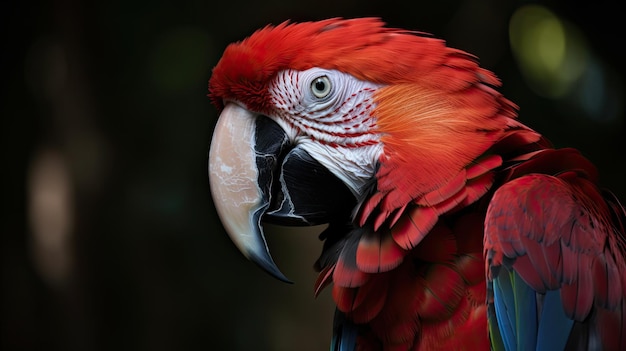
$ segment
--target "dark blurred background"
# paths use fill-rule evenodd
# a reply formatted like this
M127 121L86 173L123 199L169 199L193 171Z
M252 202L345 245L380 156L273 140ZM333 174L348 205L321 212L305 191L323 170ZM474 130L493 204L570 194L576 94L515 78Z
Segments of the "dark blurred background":
M491 0L385 1L224 1L100 1L89 3L72 0L44 1L4 1L0 7L2 87L1 98L3 168L1 335L2 350L326 350L329 342L333 308L328 290L314 300L312 288L315 277L312 266L320 249L316 228L305 232L268 229L268 239L278 265L297 284L289 285L276 281L245 260L223 232L210 198L207 176L207 154L216 113L206 96L208 79L225 46L248 35L261 26L286 20L314 20L332 17L379 16L391 26L428 32L480 57L482 65L496 72L504 83L502 92L521 107L521 120L547 135L558 146L576 146L600 167L603 183L626 201L624 153L624 85L623 14L618 2L603 0L589 2L553 1L536 2Z

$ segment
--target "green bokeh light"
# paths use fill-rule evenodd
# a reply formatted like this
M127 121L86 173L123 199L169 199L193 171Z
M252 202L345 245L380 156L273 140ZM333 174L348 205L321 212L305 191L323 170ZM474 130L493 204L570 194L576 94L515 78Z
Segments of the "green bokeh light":
M562 97L570 91L574 83L581 75L587 65L588 53L585 41L572 26L562 20L545 7L537 5L528 5L517 9L510 21L509 30L511 47L521 69L532 89L539 94L547 97L556 98Z

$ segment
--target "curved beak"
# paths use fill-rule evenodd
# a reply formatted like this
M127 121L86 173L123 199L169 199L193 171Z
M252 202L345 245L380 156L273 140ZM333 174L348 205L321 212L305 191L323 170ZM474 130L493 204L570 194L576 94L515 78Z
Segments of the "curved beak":
M291 226L304 226L328 223L337 219L348 219L357 201L345 184L299 145L292 145L286 132L273 119L253 113L234 103L228 103L222 111L213 134L209 155L209 174L212 196L220 219L232 241L245 256L277 279L290 282L278 268L271 257L263 231L262 221Z
M228 235L241 252L250 260L281 281L290 282L278 268L274 262L269 252L261 224L261 217L269 206L271 185L272 179L260 172L257 163L257 156L260 150L256 150L257 116L239 105L230 103L225 106L218 120L211 143L209 155L209 175L211 190L217 212ZM264 150L279 155L281 145L286 144L286 134L282 140L278 140L273 146L279 150Z

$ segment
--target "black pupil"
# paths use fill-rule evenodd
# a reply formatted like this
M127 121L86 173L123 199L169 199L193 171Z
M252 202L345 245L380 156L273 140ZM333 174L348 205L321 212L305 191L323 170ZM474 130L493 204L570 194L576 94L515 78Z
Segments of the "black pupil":
M318 79L317 81L316 79L315 86L316 90L320 91L324 91L326 87L325 85L326 85L324 81L322 79Z

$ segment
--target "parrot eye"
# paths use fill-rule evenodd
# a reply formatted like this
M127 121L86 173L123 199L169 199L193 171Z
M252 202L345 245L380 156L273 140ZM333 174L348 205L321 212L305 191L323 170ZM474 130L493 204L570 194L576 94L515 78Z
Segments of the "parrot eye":
M330 94L331 88L331 82L327 76L321 76L314 79L311 84L311 90L314 96L318 98L324 98Z

